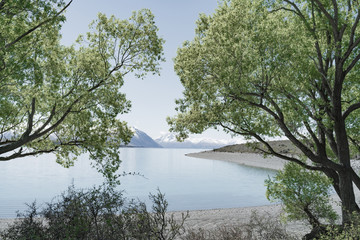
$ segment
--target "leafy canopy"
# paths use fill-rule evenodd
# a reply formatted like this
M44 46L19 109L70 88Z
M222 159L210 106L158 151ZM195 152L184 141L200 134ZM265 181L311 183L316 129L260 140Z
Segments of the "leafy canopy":
M302 69L315 70L310 61L301 58L302 54L311 54L312 40L300 34L304 29L289 19L289 14L282 12L269 13L261 1L223 1L213 16L201 15L197 23L196 36L193 41L184 43L175 60L175 69L185 89L183 99L177 100L179 114L174 118L168 119L173 131L179 132L181 137L186 137L189 132L199 133L210 127L222 126L226 129L231 129L233 133L238 133L248 138L253 137L251 133L256 133L260 136L274 137L283 135L275 121L264 108L274 109L270 102L272 98L286 114L286 120L292 123L292 128L297 129L301 123L301 118L308 118L305 110L294 111L293 106L300 103L294 102L293 98L300 99L304 98L304 105L306 100L305 92L309 84L305 79L311 72ZM284 96L285 92L293 94L292 99L288 99ZM265 107L260 107L261 103Z
M68 6L62 0L40 1L20 0L22 1L1 1L0 6L0 146L0 160L5 160L51 152L56 154L58 163L69 168L78 155L88 152L98 170L110 178L120 165L118 152L120 144L128 143L133 133L121 119L120 115L129 112L131 105L121 90L126 75L130 73L142 79L148 73L159 74L159 62L163 60L162 45L164 40L158 37L153 14L147 9L134 12L128 20L121 20L113 16L109 17L100 13L97 20L91 23L89 32L84 36L80 36L74 45L68 47L60 44L60 28L65 19L61 12Z

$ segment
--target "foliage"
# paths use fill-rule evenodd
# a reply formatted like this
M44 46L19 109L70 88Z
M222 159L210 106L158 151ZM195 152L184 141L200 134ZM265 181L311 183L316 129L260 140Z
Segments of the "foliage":
M359 229L360 219L359 214L356 213L352 215L352 219L351 223L344 226L329 226L327 229L326 233L321 235L318 239L321 240L354 240L359 238L360 234L360 227Z
M284 209L286 213L285 217L291 220L307 220L314 228L320 225L320 219L322 218L333 223L337 216L330 203L330 194L332 182L320 172L309 171L294 163L289 163L285 165L284 170L280 170L273 179L264 180L267 187L267 198L272 201L281 201L284 205Z
M286 232L285 227L270 214L260 215L256 212L253 212L248 223L232 226L222 226L215 228L217 229L207 231L203 229L191 230L181 239L188 240L283 240L291 240L297 238Z
M4 161L16 158L51 152L56 154L58 163L66 167L71 166L78 155L88 151L95 167L107 177L112 178L120 163L118 152L119 146L130 141L132 134L126 123L120 120L119 115L129 112L131 104L120 90L126 77L130 73L142 78L148 73L159 74L159 62L163 60L162 48L163 40L157 36L158 29L155 24L153 14L147 9L134 12L128 20L119 20L113 16L109 17L99 13L98 19L91 23L89 32L84 36L80 36L73 46L61 46L60 41L60 28L65 19L61 12L70 5L71 1L66 5L63 0L39 1L24 0L12 1L3 0L0 4L0 135L0 160Z
M175 70L184 88L183 97L177 100L177 116L167 119L172 131L177 132L180 139L186 138L189 133L200 133L209 128L221 128L233 135L240 135L247 139L262 143L259 150L265 154L270 154L299 164L307 169L321 171L332 180L333 185L343 204L343 222L349 221L348 212L360 211L354 196L353 183L360 189L360 178L351 167L350 158L350 148L358 145L360 138L358 128L360 101L359 95L360 83L359 79L360 33L358 29L360 14L359 1L283 0L222 0L215 13L209 16L201 15L197 23L196 34L192 41L186 41L178 51L175 61ZM280 152L266 142L273 137L286 137L302 154L292 155Z
M40 211L35 203L31 204L27 212L18 215L17 221L7 229L2 232L0 236L5 240L34 239L145 239L173 239L182 233L184 221L189 216L183 215L180 223L176 222L173 217L166 214L168 204L164 197L159 191L157 195L149 195L153 203L152 212L148 211L146 205L142 202L137 202L133 200L129 202L122 196L122 192L116 191L113 187L103 186L97 187L87 190L77 190L72 186L60 196L55 199Z

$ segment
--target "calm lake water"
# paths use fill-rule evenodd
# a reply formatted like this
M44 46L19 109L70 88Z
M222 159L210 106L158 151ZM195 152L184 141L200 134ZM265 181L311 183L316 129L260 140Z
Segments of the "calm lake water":
M122 178L120 189L126 190L126 196L147 201L149 192L156 193L158 187L164 193L169 203L169 210L173 211L178 210L213 209L264 205L269 203L265 197L264 179L274 175L276 171L248 167L228 162L186 157L186 153L202 151L198 149L162 149L140 148L123 148L121 152L122 166L120 171L141 173L144 177L140 176L127 176ZM30 158L18 159L7 162L0 162L0 218L11 218L16 216L16 210L22 211L26 208L25 203L30 203L36 200L39 204L50 201L55 196L64 191L73 182L76 187L83 188L101 184L103 180L102 176L92 169L86 155L82 156L72 168L66 169L55 163L54 155L44 155L36 158Z

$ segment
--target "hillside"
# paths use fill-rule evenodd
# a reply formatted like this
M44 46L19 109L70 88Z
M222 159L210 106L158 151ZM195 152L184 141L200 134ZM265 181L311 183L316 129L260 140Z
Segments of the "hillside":
M149 136L144 132L138 129L134 128L133 127L134 135L130 142L126 147L136 147L155 148L161 148L163 147L156 142Z
M231 152L250 153L260 153L262 152L258 149L266 149L264 148L265 146L261 143L256 143L252 142L254 143L248 143L231 145L219 148L218 149L214 149L215 152ZM269 141L270 147L271 145L273 149L274 147L274 150L283 154L297 154L300 152L296 148L290 141L286 140L280 140L278 141Z

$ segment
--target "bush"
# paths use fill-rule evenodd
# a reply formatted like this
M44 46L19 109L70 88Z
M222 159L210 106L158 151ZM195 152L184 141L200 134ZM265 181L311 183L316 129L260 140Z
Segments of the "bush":
M279 221L269 214L261 216L254 212L253 212L248 223L243 224L234 226L222 226L217 228L213 230L205 230L203 229L191 230L181 239L186 240L292 240L297 238L287 233L283 224Z
M332 223L336 220L337 215L330 204L330 192L332 184L331 180L321 173L322 172L310 171L305 169L299 165L294 163L289 163L285 165L284 170L278 172L276 176L272 179L266 180L265 183L267 187L267 196L269 200L276 201L281 201L284 205L284 209L286 213L286 218L290 220L308 220L314 229L319 227L321 225L320 218Z
M353 213L351 223L344 226L328 226L326 229L326 233L321 235L318 239L319 240L355 240L359 239L360 235L360 215L357 213Z
M182 233L184 221L189 215L183 215L180 223L175 222L173 216L168 217L165 215L168 204L163 195L159 192L155 195L149 195L153 203L152 212L148 211L146 205L142 202L132 200L128 201L124 198L121 192L117 191L112 187L106 186L95 187L88 190L76 190L72 185L68 190L56 198L50 203L46 204L46 207L40 211L35 202L27 207L30 208L24 213L18 213L18 219L13 225L0 233L0 238L6 240L39 239L104 239L108 240L117 239L155 239L168 240L173 239Z

